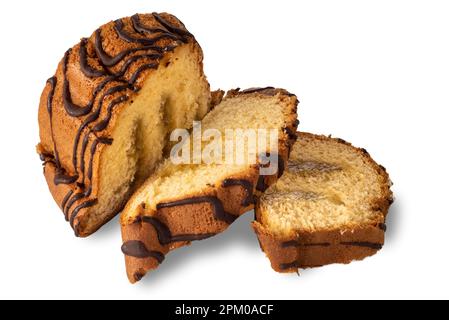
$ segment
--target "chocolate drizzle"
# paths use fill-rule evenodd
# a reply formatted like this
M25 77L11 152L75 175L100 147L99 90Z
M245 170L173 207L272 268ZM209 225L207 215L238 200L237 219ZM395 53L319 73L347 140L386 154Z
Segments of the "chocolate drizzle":
M260 175L257 183L256 190L260 192L265 192L269 187L269 186L266 182L266 176L264 176ZM284 174L285 170L285 164L283 159L278 153L276 162L277 160L278 169L277 174L278 172L278 179L279 178ZM260 158L265 162L269 161L270 156L270 152L266 155L260 155ZM262 166L263 167L268 167L271 163L267 163Z
M95 78L105 76L109 75L107 74L109 73L105 70L99 70L95 69L91 66L88 63L88 58L87 49L86 47L89 39L83 38L80 43L80 48L79 52L80 60L80 68L84 75L91 78Z
M262 87L260 88L253 88L247 89L243 91L240 92L243 94L260 93L260 92L269 91L277 90L273 87Z
M387 225L384 223L380 223L379 225L378 223L378 228L385 232L387 231Z
M297 261L293 261L295 262L287 263L280 264L280 269L283 270L294 269L298 269L300 266L298 262Z
M332 245L329 243L301 243L295 240L293 240L291 241L283 242L281 245L282 248L295 247L328 247Z
M215 236L217 234L208 233L210 234L191 234L177 235L173 236L167 225L166 225L158 219L154 217L142 217L141 220L143 223L147 223L152 225L156 231L158 238L160 244L165 246L175 242L188 242L202 240Z
M70 117L83 118L75 136L73 148L72 162L75 173L71 175L62 168L52 128L53 100L57 84L56 76L47 80L51 87L47 97L47 108L50 119L50 126L54 147L53 155L40 155L45 163L55 163L56 171L54 182L56 186L62 184L69 185L76 183L78 188L70 190L65 196L61 205L66 218L70 220L73 228L75 218L82 209L93 206L97 203L97 199L89 199L79 204L70 212L73 206L79 201L90 196L92 192L92 181L94 156L100 144L111 145L113 140L96 135L108 128L115 108L130 99L129 93L140 91L135 85L144 71L158 68L159 62L165 52L172 51L183 42L187 43L192 36L184 27L180 21L176 21L182 28L176 27L155 12L151 17L160 25L153 28L146 27L140 20L139 15L134 15L130 20L129 24L132 28L125 27L125 20L116 20L113 27L118 37L124 42L134 44L139 46L123 50L112 57L104 50L101 29L97 29L92 40L83 38L79 45L79 67L84 76L91 79L103 78L93 90L91 99L85 106L74 103L70 89L69 70L73 50L69 49L64 56L62 64L62 71L63 79L61 86L63 108ZM114 96L119 93L123 93L108 103L104 119L100 119L106 99L110 96ZM143 60L134 73L125 79L125 76L133 64ZM157 45L159 41L164 39L172 40L171 44L164 46ZM84 161L90 143L90 158L87 166ZM122 63L119 69L115 73L108 69ZM90 59L99 62L95 68L89 63ZM91 184L86 187L86 177ZM143 37L144 33L150 37ZM138 52L142 54L131 55ZM82 140L81 148L78 146ZM91 52L89 45L93 48Z
M123 253L127 256L129 256L142 259L145 258L153 258L158 261L159 264L163 262L165 258L164 254L158 251L152 251L148 250L143 242L139 241L127 241L122 245L121 249Z
M179 21L178 22L182 25L184 29L179 28L173 25L164 19L158 14L154 12L153 14L152 14L155 19L170 32L171 32L180 36L182 42L187 43L189 37L193 37L193 35L185 29L184 25Z
M224 180L222 185L225 189L226 188L233 186L240 186L244 188L246 192L247 196L246 197L243 201L241 205L244 207L247 207L254 203L253 188L253 184L250 182L246 180L238 179L227 179L225 180Z
M115 30L121 39L127 42L137 43L146 46L151 46L158 41L162 39L167 38L174 40L181 40L175 34L171 34L165 32L153 38L137 38L132 36L127 32L124 29L124 24L122 20L117 20L114 22L115 26L114 25Z
M47 83L50 84L50 91L47 97L47 111L49 115L50 124L51 136L53 144L54 154L54 156L56 167L60 168L59 153L58 153L53 130L53 100L56 87L57 83L57 77L53 77L49 79L48 78ZM44 160L42 161L45 161L46 156L44 156Z
M63 72L64 76L63 89L63 102L65 110L70 117L80 117L89 114L92 110L94 102L94 98L85 106L81 106L73 103L70 90L70 84L67 77L68 65L72 49L69 49L65 54L63 62Z
M339 244L343 245L350 246L367 248L375 250L379 250L383 248L383 244L367 242L342 242Z
M163 203L157 205L157 210L174 207L190 205L208 203L213 206L216 219L217 219L226 223L229 224L233 223L238 217L226 212L221 201L217 197L209 196L205 196L203 197L199 197L187 199L182 200L169 203Z

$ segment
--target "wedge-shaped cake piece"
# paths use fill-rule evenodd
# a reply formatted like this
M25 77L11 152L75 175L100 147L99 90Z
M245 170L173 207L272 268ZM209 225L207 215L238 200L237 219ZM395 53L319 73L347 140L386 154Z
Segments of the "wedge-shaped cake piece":
M57 69L55 76L49 79L41 97L39 112L40 142L37 148L43 162L45 176L51 193L78 236L89 236L122 209L131 194L154 170L157 164L163 159L168 147L168 136L174 128L190 128L194 120L202 119L209 109L210 92L208 83L203 73L203 53L195 39L176 17L166 13L139 14L108 23L97 29L90 38L86 38L66 52Z
M132 197L121 216L123 243L122 250L125 255L128 278L133 283L138 281L150 270L157 268L169 251L187 245L193 241L211 237L223 231L242 214L252 209L254 205L254 194L263 191L283 173L290 149L296 139L297 117L297 98L284 90L270 88L241 91L237 90L230 91L221 103L205 117L202 123L202 130L214 129L223 134L221 139L229 138L224 131L236 129L258 129L273 130L277 135L275 142L279 147L273 152L271 141L267 141L265 149L257 148L256 162L251 162L249 158L243 162L235 163L191 164L177 165L168 159ZM272 162L278 162L274 172L260 177L261 165L265 168L267 164L260 154L269 155ZM231 136L230 140L243 141L237 134ZM245 144L245 154L252 150L249 144Z
M263 250L271 261L272 268L279 272L295 272L300 268L311 268L336 263L349 263L375 254L384 244L384 234L386 230L385 219L393 198L390 189L390 180L385 168L375 163L366 150L356 148L343 140L301 132L293 149L285 174L261 196L256 208L256 221L253 225Z

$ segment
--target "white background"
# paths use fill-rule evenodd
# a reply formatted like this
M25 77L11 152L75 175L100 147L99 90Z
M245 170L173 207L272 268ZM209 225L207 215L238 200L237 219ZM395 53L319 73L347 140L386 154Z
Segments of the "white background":
M241 1L226 0L214 1L114 1L17 1L0 1L2 46L0 50L1 90L0 137L1 141L0 298L140 298L153 299L176 298L291 299L328 298L449 298L448 227L449 223L448 196L449 22L448 1ZM205 71L213 88L267 86L284 87L300 96L301 130L338 136L368 149L376 160L388 168L394 183L396 202L391 210L385 249L376 256L347 266L331 266L303 272L301 276L275 274L262 253L249 226L251 214L240 220L225 234L170 254L163 265L137 285L129 285L125 273L118 222L114 220L89 239L76 239L48 191L34 147L38 142L37 110L39 98L47 78L52 76L63 53L83 36L89 36L101 23L127 15L154 11L167 11L176 14L196 36L205 52Z

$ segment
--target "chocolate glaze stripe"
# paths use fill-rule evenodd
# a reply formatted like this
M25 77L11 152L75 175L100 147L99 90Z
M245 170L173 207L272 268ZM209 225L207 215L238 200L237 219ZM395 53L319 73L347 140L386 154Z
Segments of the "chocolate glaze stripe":
M243 91L242 91L239 93L246 94L257 93L262 92L268 90L275 90L275 88L273 87L261 87L259 88L253 88L247 89Z
M64 214L66 221L69 221L69 212L72 206L78 201L91 195L91 190L93 189L89 188L88 189L82 192L75 193L72 191L69 192L66 196L71 193L72 195L66 203L64 210Z
M78 227L79 226L74 226L74 221L79 212L83 209L95 206L98 202L97 199L93 199L82 203L75 208L72 213L70 219L70 224L75 233L76 236L79 236Z
M138 43L142 45L146 45L149 46L153 45L158 41L162 39L166 39L168 38L174 40L179 40L179 38L173 34L168 33L164 33L157 36L153 38L136 38L132 36L127 32L124 29L124 25L123 20L116 20L114 23L114 28L120 39L121 39L127 42L134 43ZM137 33L140 34L142 33Z
M80 59L80 68L84 75L91 78L95 78L109 75L108 71L104 69L103 70L99 70L95 69L88 64L88 58L87 49L86 47L89 39L83 38L80 43L79 55Z
M349 246L360 247L367 248L375 250L379 250L383 248L383 244L367 242L343 242L339 243L342 245Z
M132 26L136 33L147 33L151 34L156 33L167 33L169 34L167 30L164 28L154 27L150 28L142 25L138 14L136 14L131 17Z
M260 175L256 186L256 190L260 192L265 192L268 188L269 187L265 181L265 176Z
M132 53L140 51L153 51L158 53L162 53L164 52L163 48L156 46L144 46L125 50L119 53L113 57L109 56L105 51L102 44L101 29L97 29L95 33L95 48L97 55L104 66L108 67L112 67L116 65L120 62L127 56Z
M151 14L153 15L157 22L158 22L169 31L176 34L180 35L183 42L186 43L188 42L188 37L193 37L193 35L185 29L183 29L176 27L164 19L158 14L156 13ZM182 26L182 24L178 19L178 21Z
M74 192L73 190L70 190L65 196L62 202L61 207L64 213L66 205L68 201Z
M158 251L152 251L148 250L143 242L139 241L131 240L133 241L128 241L123 244L121 248L122 252L127 256L144 259L142 258L153 258L158 261L159 265L163 262L165 258L164 254Z
M378 228L385 232L387 231L387 225L384 223L380 223L379 225L378 223Z
M265 192L269 187L269 186L265 181L266 176L264 176L260 175L257 183L256 190L260 192ZM278 178L279 178L284 174L285 170L285 164L283 159L278 153L277 157L278 173ZM265 162L269 161L270 156L270 152L265 155L259 155L260 159ZM260 166L263 167L267 167L271 164L270 163Z
M47 84L49 84L51 88L49 93L47 97L47 111L49 115L50 126L51 136L53 144L54 152L55 163L57 168L60 168L59 153L58 153L53 130L53 100L56 87L57 83L57 77L53 77L47 80Z
M296 141L297 139L297 135L296 130L297 129L293 130L289 127L286 127L284 130L286 134L287 134L289 139L292 140Z
M188 242L199 241L211 238L212 237L216 236L216 234L214 233L209 233L205 234L184 234L173 236L172 241L173 242Z
M131 84L132 83L135 83L143 72L147 70L153 69L157 69L158 68L158 64L156 63L149 63L151 64L146 64L139 67L137 71L134 73L130 79Z
M85 174L85 160L84 162L85 154L86 150L89 143L89 140L90 134L86 134L84 137L82 144L81 150L80 157L82 159L80 162L80 170L82 174L82 178L81 183L84 184L85 182L86 175Z
M167 225L165 224L155 217L143 217L139 220L143 223L146 223L152 225L156 231L158 238L160 244L165 246L175 242L189 242L193 241L202 240L215 236L216 234L211 233L205 234L189 234L177 235L173 236Z
M163 203L157 205L157 210L182 206L198 204L207 203L211 204L213 206L214 210L215 217L219 220L224 222L230 224L235 221L238 217L229 213L225 211L222 203L217 197L209 196L205 196L203 197L199 197L176 201L169 203Z
M121 85L113 87L109 89L104 93L100 99L99 105L97 109L84 120L77 130L74 142L72 160L73 165L75 170L77 170L78 164L78 152L79 142L84 129L88 127L88 125L96 121L99 117L103 107L104 101L108 96L112 96L116 93L122 92L130 89L132 87L128 84L124 84L126 85ZM85 160L81 156L81 161Z
M225 189L226 188L233 186L240 186L244 188L247 196L246 197L243 201L241 205L244 207L248 207L250 205L254 203L253 190L253 184L250 182L246 180L238 179L227 179L223 181L222 185Z
M129 69L132 64L140 60L147 59L153 60L157 63L162 56L161 54L151 53L153 54L143 54L130 57L129 59L124 62L119 72L115 74L113 74L117 77L123 77ZM133 83L132 81L129 82Z
M93 132L100 132L106 129L107 128L112 117L112 113L115 107L120 104L129 100L129 96L124 95L117 98L112 101L109 105L107 109L107 115L105 119L95 125L92 129Z
M331 246L331 243L301 243L296 240L291 240L293 241L288 241L281 244L282 249L283 248L294 247L327 247Z
M56 168L56 173L54 179L54 184L57 185L69 185L74 183L78 180L79 176L77 175L70 175L66 174L62 168Z
M68 65L72 49L69 49L65 54L63 61L63 72L64 76L63 89L63 101L64 107L67 113L72 117L79 117L84 116L88 114L92 111L94 98L85 106L81 106L73 103L70 90L70 86L69 82L67 78L67 73Z
M54 136L53 125L53 100L56 87L57 83L57 78L52 76L47 82L51 87L50 91L47 97L47 111L49 115L50 126L51 136L53 144L54 152L55 166L56 173L55 171L54 181L53 181L55 185L70 184L74 183L78 179L77 175L72 176L67 174L61 167L57 147Z
M90 184L89 188L83 192L80 192L73 195L68 202L64 210L64 213L67 221L70 217L71 225L73 228L73 222L77 215L80 210L75 210L70 214L69 214L71 207L78 201L82 199L90 196L92 192L92 184ZM105 138L97 138L92 144L90 152L91 153L89 162L88 177L91 183L93 170L93 166L94 156L97 148L99 144L104 144L109 145L113 142L109 139ZM91 203L92 200L88 200L87 202ZM91 206L96 204L94 202ZM81 207L82 209L87 207ZM83 204L79 205L82 206Z
M300 266L298 262L297 261L293 261L295 262L287 263L280 264L280 268L281 270L298 269Z

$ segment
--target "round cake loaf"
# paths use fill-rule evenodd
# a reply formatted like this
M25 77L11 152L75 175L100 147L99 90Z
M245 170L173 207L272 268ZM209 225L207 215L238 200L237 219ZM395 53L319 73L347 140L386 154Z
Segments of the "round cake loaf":
M136 14L136 15L107 23L95 31L90 38L85 38L66 52L58 67L55 75L48 80L41 97L39 111L40 142L36 148L44 165L44 173L51 193L77 235L84 237L93 233L121 210L131 194L153 171L169 150L167 135L175 128L190 128L195 120L201 120L209 110L211 98L209 85L203 72L203 56L201 48L192 35L176 17L166 13Z

